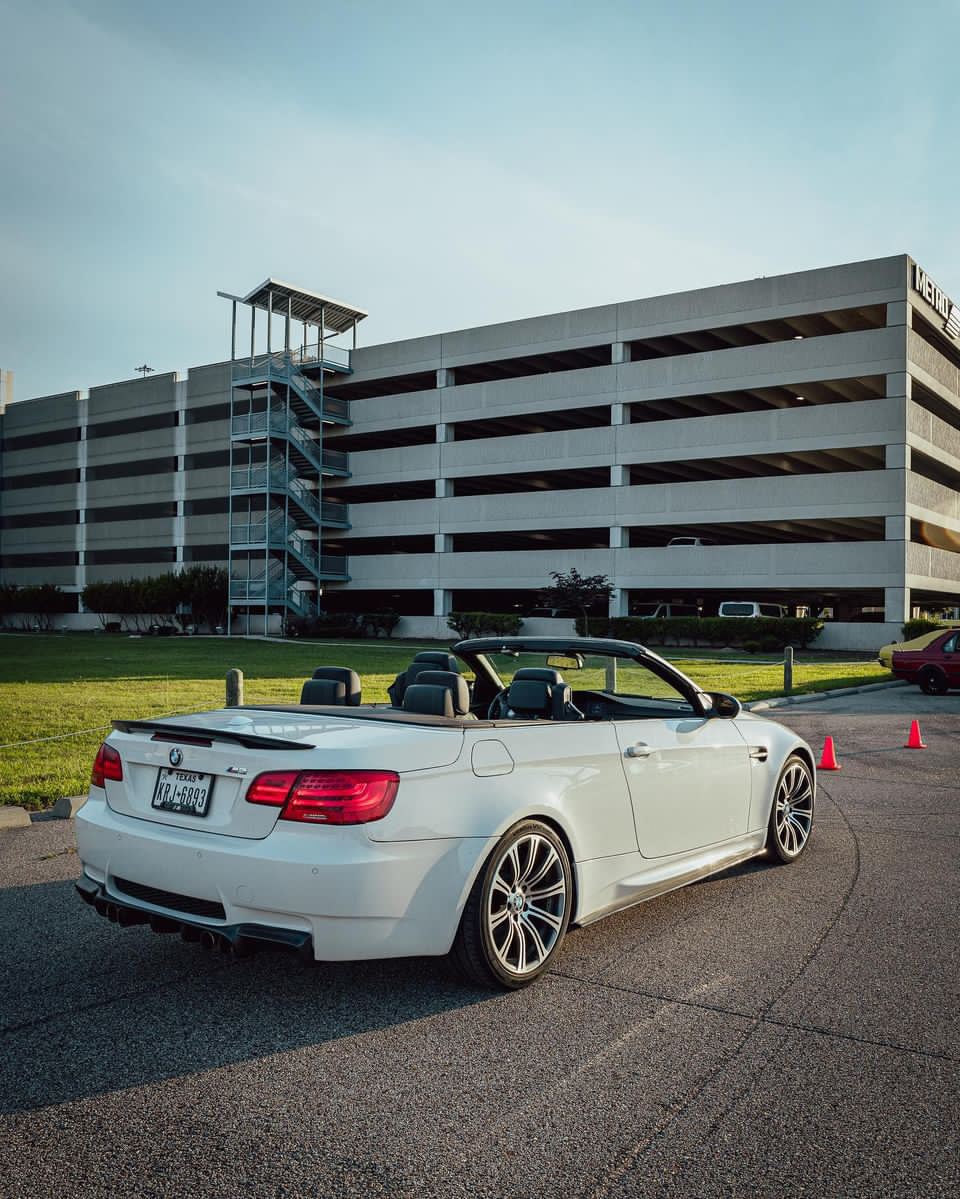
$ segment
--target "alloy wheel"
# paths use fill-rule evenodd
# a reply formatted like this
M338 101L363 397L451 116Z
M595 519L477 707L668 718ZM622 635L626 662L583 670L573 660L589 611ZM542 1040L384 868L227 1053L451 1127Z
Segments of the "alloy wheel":
M775 798L774 829L779 847L786 858L796 857L803 849L809 837L813 820L813 789L811 777L806 767L796 759L789 763L780 780Z
M559 853L547 838L534 831L516 840L506 848L496 865L487 897L485 916L490 945L502 968L514 976L528 975L539 969L550 954L563 930L567 901L567 877Z

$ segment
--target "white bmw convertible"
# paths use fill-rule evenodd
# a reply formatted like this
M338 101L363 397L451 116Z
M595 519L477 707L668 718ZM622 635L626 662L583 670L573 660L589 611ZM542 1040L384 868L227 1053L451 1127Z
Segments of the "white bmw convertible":
M515 638L462 640L448 653L420 653L390 688L391 704L363 704L359 677L347 668L319 668L304 686L299 705L252 705L157 721L118 720L96 756L88 801L76 817L82 898L120 925L139 924L242 954L262 942L285 943L320 961L447 954L473 981L490 986L518 988L540 976L557 956L567 931L767 852L774 862L793 862L808 844L814 816L815 768L810 746L776 723L748 713L732 696L705 693L677 668L640 645L612 640Z

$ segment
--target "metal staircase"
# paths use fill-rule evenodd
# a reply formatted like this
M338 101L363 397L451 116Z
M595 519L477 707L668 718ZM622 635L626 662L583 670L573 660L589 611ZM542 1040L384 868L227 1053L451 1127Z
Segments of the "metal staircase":
M324 394L325 378L350 374L350 351L327 341L328 334L354 327L365 312L269 280L244 298L228 296L233 302L233 333L231 355L231 453L229 534L231 615L243 616L247 631L261 613L264 632L278 618L315 615L324 585L349 582L348 559L324 551L324 539L330 530L350 528L348 506L323 500L323 480L350 477L348 455L324 445L324 429L351 424L347 402ZM251 312L250 354L237 359L237 304L247 304ZM266 352L255 353L257 311L267 311ZM285 319L284 351L271 350L271 330L278 314ZM291 321L303 323L303 346L290 348ZM309 327L316 329L316 344L307 346Z

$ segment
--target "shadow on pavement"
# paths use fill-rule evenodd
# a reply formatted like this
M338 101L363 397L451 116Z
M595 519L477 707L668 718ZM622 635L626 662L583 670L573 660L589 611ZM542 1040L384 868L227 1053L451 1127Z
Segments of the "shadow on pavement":
M457 982L442 959L406 959L353 963L313 964L285 951L268 949L238 961L183 943L177 935L155 935L141 926L123 930L99 917L76 896L72 882L54 882L0 891L0 927L6 970L0 989L4 1025L0 1031L0 1114L36 1108L221 1067L381 1029L495 999L494 995Z

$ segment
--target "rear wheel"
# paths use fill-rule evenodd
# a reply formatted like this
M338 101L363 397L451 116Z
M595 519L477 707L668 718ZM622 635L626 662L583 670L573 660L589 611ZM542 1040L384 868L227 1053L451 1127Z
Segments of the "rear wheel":
M812 771L808 763L800 756L792 756L786 761L777 784L768 827L767 847L774 859L783 863L792 862L802 853L808 842L812 828L814 812L814 788Z
M479 874L466 904L450 957L470 980L484 986L520 989L539 977L558 953L569 923L572 897L572 870L564 844L552 829L540 822L529 820L518 824L503 837Z
M920 671L917 678L917 682L924 693L932 695L942 695L948 692L948 681L944 672L939 667L929 666Z

